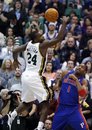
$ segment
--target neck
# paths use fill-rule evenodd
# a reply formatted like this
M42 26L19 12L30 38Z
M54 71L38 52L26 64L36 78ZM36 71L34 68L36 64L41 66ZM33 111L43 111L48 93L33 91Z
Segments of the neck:
M55 32L53 31L49 31L49 34L53 34Z
M75 75L78 79L81 75L82 77L82 75L75 73Z
M7 72L11 70L7 68L6 68L5 72L6 71Z
M52 58L48 58L47 61L50 62L52 61Z
M48 71L46 72L50 74L51 72L52 71Z

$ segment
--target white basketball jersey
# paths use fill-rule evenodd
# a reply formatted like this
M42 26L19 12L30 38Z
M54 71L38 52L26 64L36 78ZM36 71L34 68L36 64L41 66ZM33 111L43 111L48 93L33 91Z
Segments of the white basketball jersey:
M40 72L43 67L43 61L44 59L41 54L39 50L39 44L41 43L36 43L34 44L30 41L27 46L26 49L25 55L26 61L26 70L32 71L36 73L37 72L38 74L39 70Z

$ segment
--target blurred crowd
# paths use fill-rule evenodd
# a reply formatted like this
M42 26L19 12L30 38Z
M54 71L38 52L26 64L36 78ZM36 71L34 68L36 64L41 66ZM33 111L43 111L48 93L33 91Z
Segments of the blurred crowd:
M66 27L64 39L59 43L51 48L49 48L47 52L46 63L45 63L43 75L46 79L47 84L49 88L54 88L54 95L53 99L54 99L51 103L51 109L49 113L45 122L43 130L51 130L52 121L53 119L53 115L55 111L60 88L59 89L58 85L56 81L59 77L60 79L60 74L62 70L69 70L75 69L75 67L81 63L87 64L87 72L85 77L88 81L88 94L86 98L81 103L83 113L86 119L91 130L92 130L92 115L91 117L92 111L92 0L0 0L0 130L9 130L10 128L8 123L8 119L7 114L13 111L21 102L21 93L22 89L21 82L21 76L26 66L25 59L24 61L25 56L25 52L18 55L18 60L20 64L18 68L15 69L13 65L13 53L12 51L14 47L20 46L30 41L30 36L31 30L37 29L41 33L43 34L44 39L50 40L56 37L59 31L62 26L62 16L69 16L69 21ZM39 103L35 102L30 110L24 111L21 115L16 117L11 126L11 130L34 130L36 127L39 119L39 115L37 112L36 105ZM48 8L53 8L57 9L59 13L59 19L55 22L47 22L44 16L45 12ZM71 130L71 128L66 128L67 130Z

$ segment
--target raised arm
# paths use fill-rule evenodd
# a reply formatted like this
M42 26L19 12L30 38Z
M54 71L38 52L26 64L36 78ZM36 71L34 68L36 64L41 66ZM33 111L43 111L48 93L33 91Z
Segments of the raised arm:
M14 60L13 65L16 70L17 66L18 68L20 64L18 60L18 53L23 52L21 51L25 51L27 44L25 44L20 46L19 46L15 48L13 48L13 58Z
M61 42L63 40L65 33L67 21L68 21L69 17L64 16L63 19L62 27L61 28L56 38L55 38L51 40L44 41L43 44L39 45L43 48L46 48L51 47L59 42Z
M81 97L85 97L87 94L88 89L87 91L87 89L88 83L86 79L83 80L81 85L78 79L74 74L70 74L69 77L69 78L73 78L71 79L75 80L79 94Z

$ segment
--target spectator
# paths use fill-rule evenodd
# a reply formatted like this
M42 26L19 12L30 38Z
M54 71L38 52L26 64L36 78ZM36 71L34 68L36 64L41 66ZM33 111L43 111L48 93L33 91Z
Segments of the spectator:
M0 32L1 32L5 35L6 35L6 31L9 23L9 18L8 13L3 10L4 3L0 1Z
M51 119L47 119L45 120L44 129L41 130L52 130L52 120Z
M5 59L3 63L2 64L0 72L0 74L5 80L7 84L8 82L8 80L14 76L14 73L12 61L9 59Z
M29 17L29 20L26 25L25 28L25 32L24 41L26 42L30 41L30 31L36 28L36 29L40 31L41 34L45 33L44 32L44 17L39 15L38 13L33 13L35 14L31 15L31 20Z
M8 114L10 106L10 100L11 96L9 95L8 94L9 90L7 89L2 89L0 93L0 97L2 98L2 103L3 105L0 112L1 115L4 116L7 114Z
M37 124L39 119L39 115L37 113L37 101L35 101L32 106L31 108L30 106L30 108L23 111L20 115L16 116L11 126L11 130L16 130L20 129L25 130L34 130L35 128L36 126L37 128Z
M60 93L60 86L59 88L61 81L62 71L61 70L57 70L56 75L56 76L55 80L52 80L51 85L52 88L54 92L54 99L57 100L58 103L59 91Z
M12 61L12 54L13 56L12 51L15 44L15 41L13 37L11 36L12 37L7 37L6 42L6 48L5 46L6 52L6 56L5 54L4 60L8 58L10 58Z
M86 33L82 35L82 37L80 43L80 50L82 50L86 48L87 46L88 41L91 39L92 39L92 25L90 25L86 27Z
M17 67L14 74L14 78L13 76L12 78L8 80L7 88L10 90L14 91L17 90L21 91L22 90L21 83L21 75L22 73L20 69L18 68Z
M47 61L50 62L48 61L52 62L53 66L53 71L56 71L61 68L60 61L58 57L55 57L54 50L53 48L49 48L47 51Z
M0 93L0 96L2 100L2 104L3 104L0 112L2 116L4 116L16 108L20 102L18 99L17 94L17 93L10 91L7 89L2 89Z
M43 15L45 11L45 5L41 2L39 1L41 0L35 0L34 2L31 10L35 13L36 12L41 15Z
M76 43L74 37L69 37L66 44L65 44L63 48L62 46L62 48L58 50L58 53L61 65L64 61L67 61L67 58L71 52L74 52L79 55L77 55L78 60L81 60L79 59L80 57L80 50L76 47Z
M68 38L73 37L72 33L71 32L67 32L65 37L63 41L62 41L60 45L60 49L62 49L65 45L67 42Z
M77 16L73 16L72 18L71 16L70 22L67 26L66 28L68 32L69 31L72 32L74 39L80 41L81 40L82 32L81 26L79 24L78 17Z
M74 69L75 65L74 61L69 59L68 61L67 59L67 62L66 69L64 69L70 71ZM62 68L61 69L64 71Z
M83 12L85 16L91 16L92 14L91 15L92 7L92 1L90 0L86 0L85 2L84 0Z
M52 22L51 21L48 25L48 30L47 28L48 31L43 34L44 38L48 40L50 40L54 38L56 38L57 34L58 34L56 28L56 23Z
M73 64L75 68L78 64L79 66L79 63L77 59L77 54L74 52L70 52L70 54L66 61L63 63L61 69L64 70L69 69L67 67L69 66L67 65L69 61L73 61L74 63Z
M92 39L90 39L89 41L88 39L87 46L88 47L84 48L84 49L81 53L81 60L82 60L87 57L89 57L92 50Z
M9 130L11 126L8 124L8 118L6 114L8 114L8 113L13 111L18 105L20 102L18 97L16 93L11 92L7 89L2 89L0 93L1 99L2 100L2 104L0 112L1 116L2 116L1 121L2 122L4 122L2 124L3 130L7 129L8 130Z
M83 64L84 62L84 64L88 61L92 62L92 50L90 53L90 56L83 59L82 62Z
M6 38L4 34L0 32L0 47L1 47L5 46L6 40L5 42Z
M83 18L81 22L80 20L80 22L82 29L82 34L85 34L86 32L86 30L87 26L91 26L92 24L92 19L89 17L85 17L84 20Z
M24 30L25 24L27 20L27 15L25 11L26 10L21 9L23 8L22 4L20 0L16 0L16 1L14 5L14 9L8 13L10 13L10 17L11 21L10 19L10 25L13 24L11 25L16 26L15 31L14 29L14 34L15 36L19 36L23 37L24 35ZM18 31L16 29L17 27ZM15 33L16 30L16 35Z
M6 33L6 37L16 37L14 35L14 31L12 27L8 27Z
M78 6L77 2L72 1L71 3L70 1L65 11L65 15L68 16L70 16L71 18L72 14L73 14L77 16L78 16L79 20L81 17L81 8L78 8Z
M6 39L3 33L0 32L0 68L2 63L2 62L6 54L7 53L5 48L6 44Z
M88 61L85 63L87 67L87 72L85 76L88 81L90 81L90 80L92 77L92 62L90 61Z
M54 73L53 70L53 66L52 62L47 62L46 64L45 71L43 73L43 77L45 77L46 81L46 82L49 88L51 85L51 80L54 80L56 75L55 71Z

